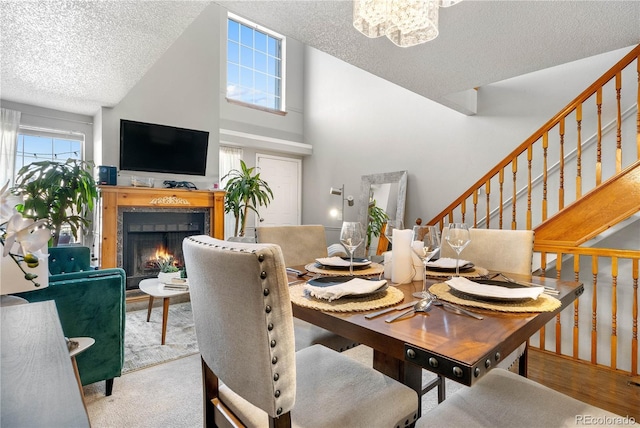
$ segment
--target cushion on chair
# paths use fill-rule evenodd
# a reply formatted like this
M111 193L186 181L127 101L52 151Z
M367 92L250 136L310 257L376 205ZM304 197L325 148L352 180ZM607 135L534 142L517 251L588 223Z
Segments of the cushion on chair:
M614 414L582 402L528 379L505 370L496 368L492 370L473 386L459 391L449 397L435 408L422 416L416 426L421 427L538 427L561 427L590 425L580 417L596 418L601 417L620 417Z
M297 380L296 402L292 412L292 427L318 428L333 427L404 427L416 421L417 395L415 391L356 361L320 345L315 345L296 352ZM220 395L223 402L249 426L260 427L269 427L266 413L252 405L225 386L221 386ZM382 408L390 408L394 411L380 412Z
M87 247L75 245L49 247L49 257L48 261L49 265L49 271L50 275L54 275L66 273L87 271L93 269L90 265L90 249Z

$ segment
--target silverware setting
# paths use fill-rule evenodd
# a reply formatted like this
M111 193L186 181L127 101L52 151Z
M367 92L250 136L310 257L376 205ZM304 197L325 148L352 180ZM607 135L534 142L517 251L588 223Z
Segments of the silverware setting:
M416 301L413 301L393 307L387 308L380 311L375 312L365 315L366 320L367 319L372 319L377 317L394 311L406 309L410 307L411 307L417 303Z
M401 313L386 319L385 322L390 323L411 313L422 312L426 312L430 311L433 303L432 299L423 299L417 302L416 302L414 306L410 309Z
M501 273L496 274L500 276L508 282L511 283L527 287L544 287L544 293L551 295L558 295L559 291L555 289L539 284L523 281L513 279Z

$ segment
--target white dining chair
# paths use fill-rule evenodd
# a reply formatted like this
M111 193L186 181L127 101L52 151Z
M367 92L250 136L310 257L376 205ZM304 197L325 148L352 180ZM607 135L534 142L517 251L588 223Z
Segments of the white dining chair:
M265 226L256 228L257 243L270 243L279 245L284 257L285 265L289 267L305 265L319 258L328 257L328 252L324 225L288 225L284 226ZM294 322L295 330L296 350L315 344L321 344L337 351L344 351L358 345L358 343L302 320L295 318Z
M532 271L534 236L534 231L527 230L488 229L470 228L471 241L462 251L460 255L461 259L471 261L476 265L492 271L525 275L531 275ZM498 365L502 368L509 368L521 357L522 363L519 370L521 374L525 374L526 356L527 343L523 343L513 352L504 358ZM448 228L445 227L442 232L443 240L441 247L441 257L456 257L455 252L446 242L444 238Z
M292 310L284 261L280 247L273 244L256 244L221 241L209 236L188 236L183 242L185 263L189 273L190 292L197 340L202 360L204 395L204 426L290 427L408 427L417 421L418 397L414 390L344 355L317 344L295 352Z

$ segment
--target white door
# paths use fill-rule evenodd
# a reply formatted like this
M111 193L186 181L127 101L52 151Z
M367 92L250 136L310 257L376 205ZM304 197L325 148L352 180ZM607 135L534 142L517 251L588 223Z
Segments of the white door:
M268 207L260 207L259 211L262 222L258 218L256 226L289 225L299 225L301 222L301 160L297 159L260 154L256 154L256 164L259 169L260 177L267 182L273 193L273 198Z

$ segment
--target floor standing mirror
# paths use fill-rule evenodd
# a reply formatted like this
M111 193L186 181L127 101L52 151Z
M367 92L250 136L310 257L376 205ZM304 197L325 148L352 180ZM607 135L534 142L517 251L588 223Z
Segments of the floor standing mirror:
M398 171L396 172L382 173L362 176L358 218L358 219L366 230L368 228L370 220L369 212L374 206L383 210L387 215L389 220L404 220L407 178L407 171ZM360 247L355 251L359 257L375 255L378 247L378 242L379 238L372 234L371 241Z

